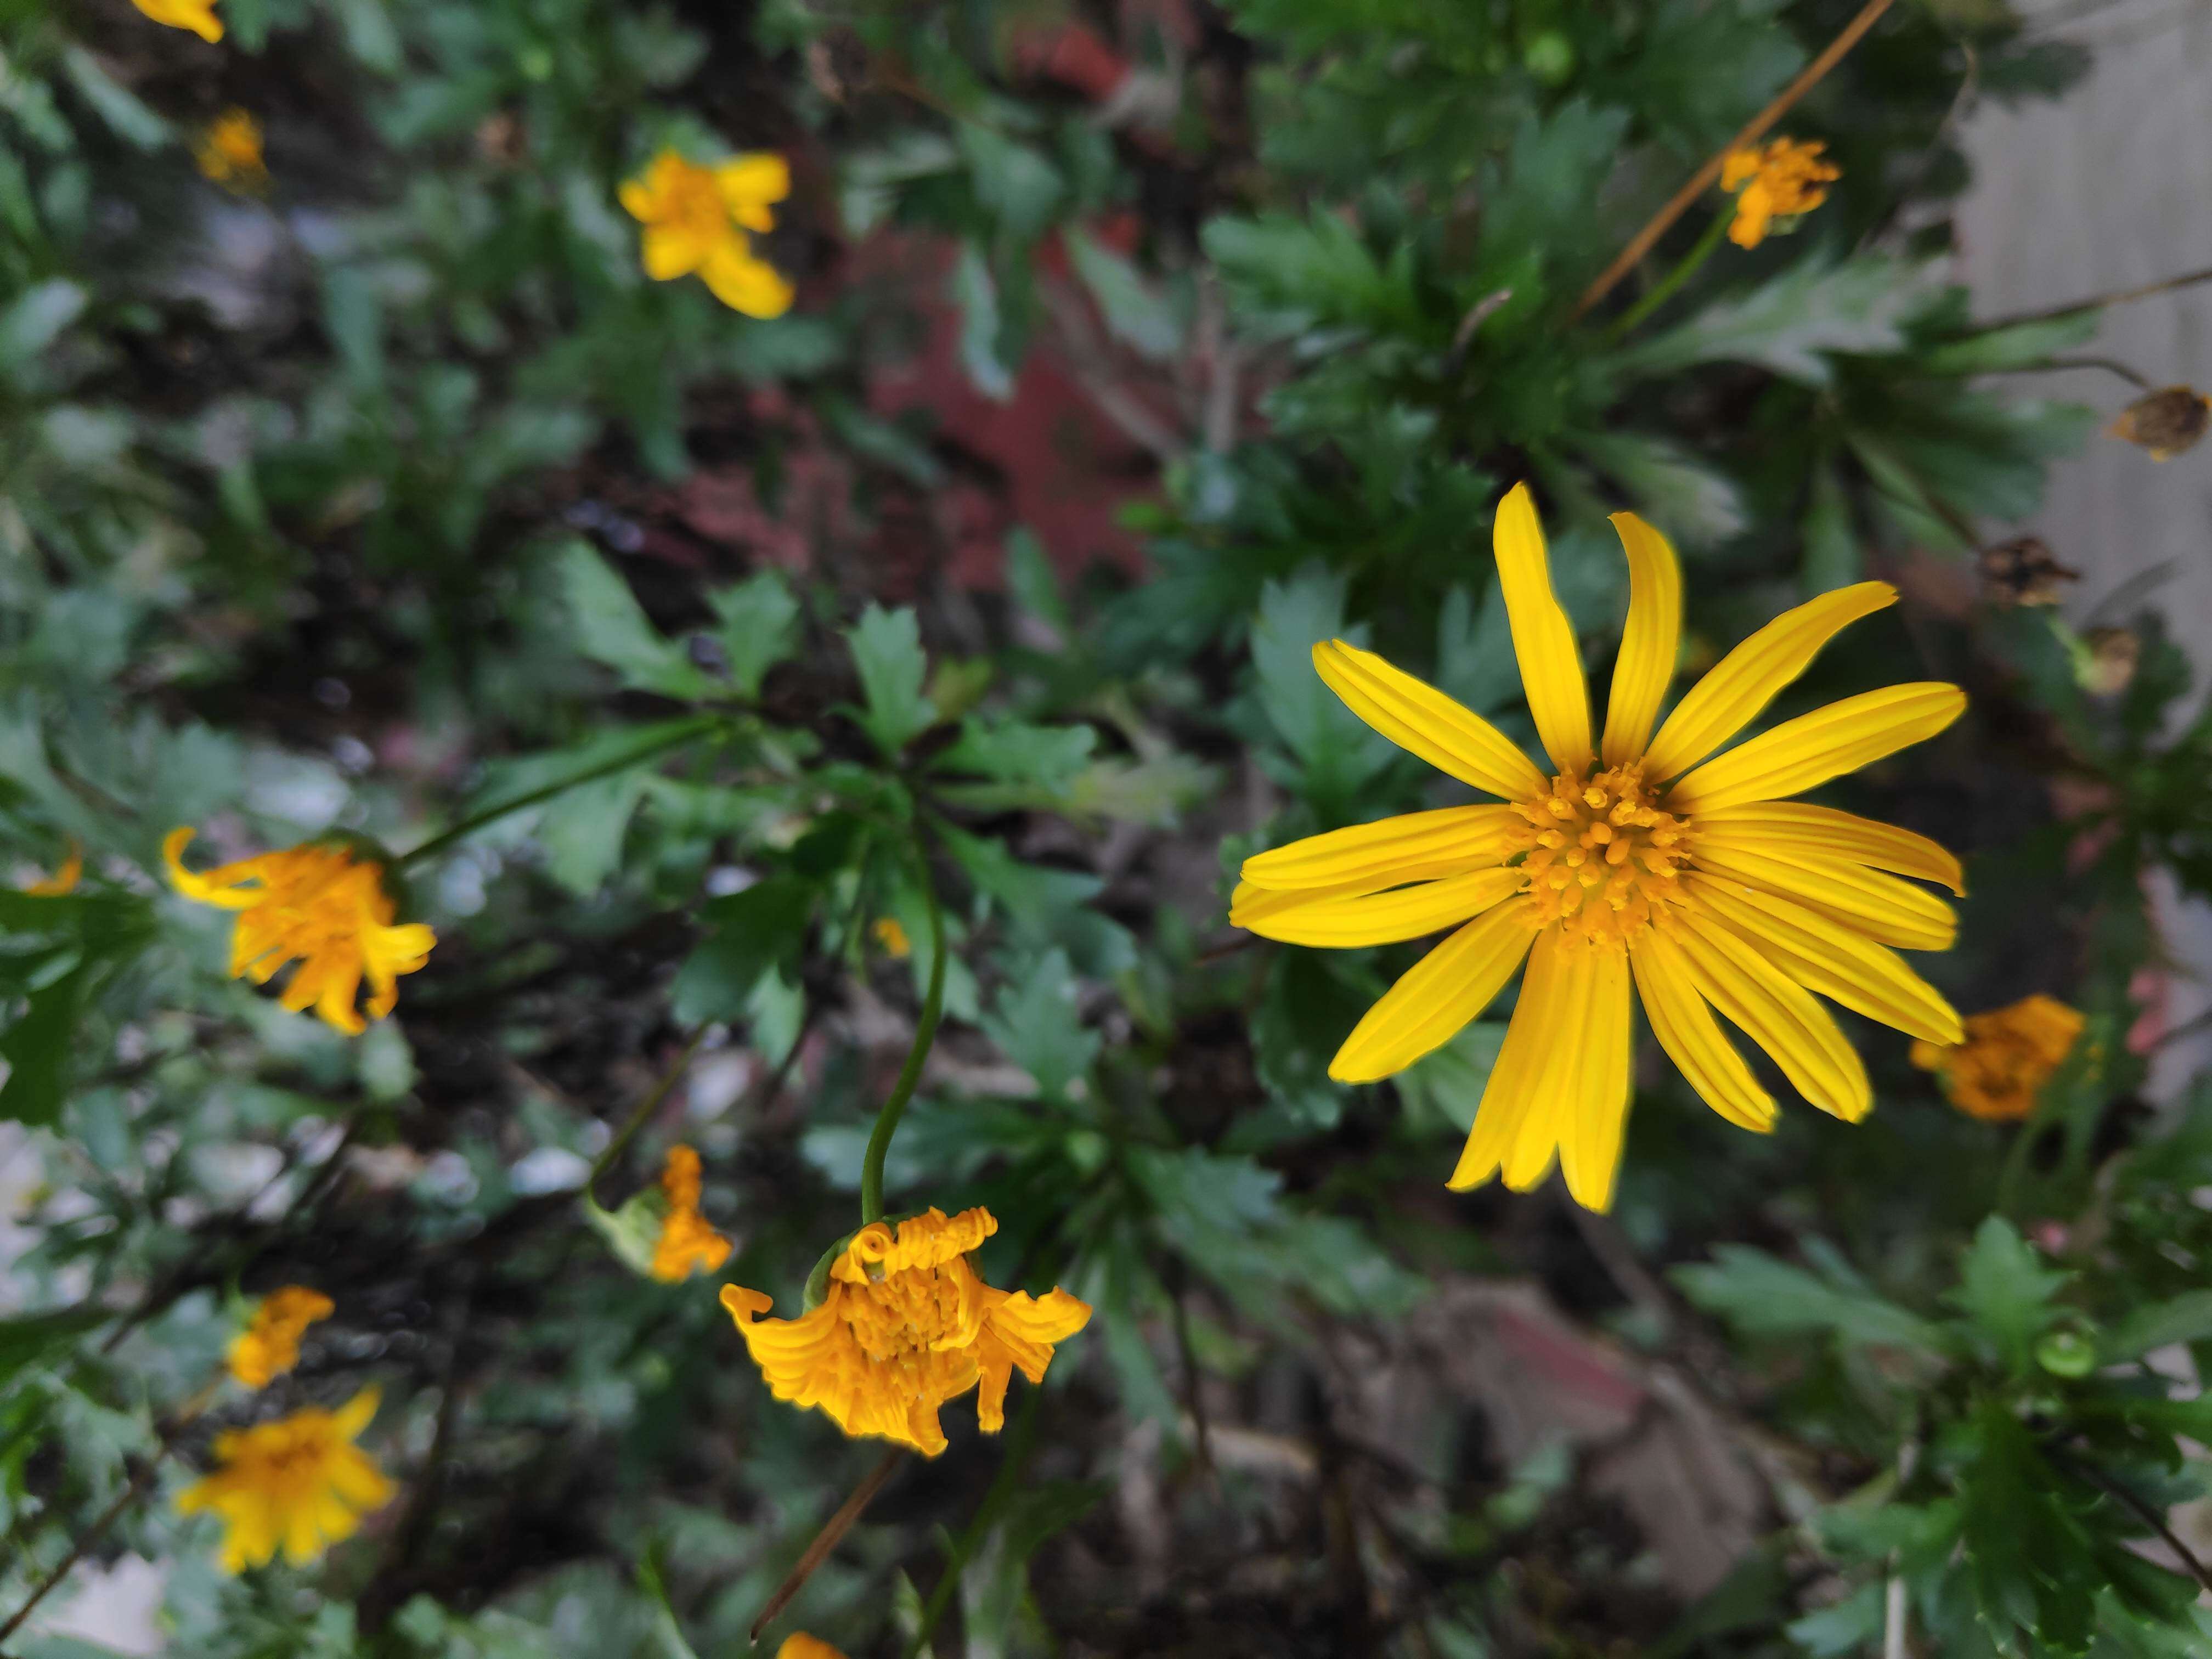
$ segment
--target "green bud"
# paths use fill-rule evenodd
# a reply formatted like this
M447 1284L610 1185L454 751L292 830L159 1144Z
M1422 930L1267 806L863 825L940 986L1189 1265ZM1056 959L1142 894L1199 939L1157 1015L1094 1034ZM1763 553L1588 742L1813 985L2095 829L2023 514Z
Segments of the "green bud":
M1559 87L1572 75L1576 66L1576 53L1571 41L1557 29L1547 29L1530 38L1523 50L1523 66L1531 76L1547 87Z
M2097 1364L2096 1343L2092 1336L2079 1329L2063 1328L2048 1333L2036 1344L2035 1357L2039 1365L2051 1375L2069 1379L2079 1378L2088 1374Z

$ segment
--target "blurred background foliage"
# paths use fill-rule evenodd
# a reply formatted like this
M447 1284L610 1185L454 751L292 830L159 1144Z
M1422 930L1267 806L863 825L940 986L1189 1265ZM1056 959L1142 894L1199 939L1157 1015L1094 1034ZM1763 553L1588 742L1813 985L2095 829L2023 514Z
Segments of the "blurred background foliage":
M724 1276L792 1303L817 1255L849 1228L862 1141L911 1035L929 964L927 883L946 901L948 1025L890 1161L892 1208L991 1206L993 1283L1066 1285L1097 1312L996 1442L949 1412L950 1450L904 1468L785 1619L869 1656L929 1639L941 1654L2187 1654L2210 1638L2182 1553L2212 1419L2194 1383L2212 1328L2212 1092L2146 1104L2147 872L2212 892L2212 731L2155 617L2113 614L2133 674L2094 673L2084 639L1974 573L2097 412L2018 397L2002 377L2087 343L2095 311L1990 327L1944 276L1967 103L2058 96L2083 64L1990 0L1903 0L1785 121L1843 169L1823 209L1656 292L1729 204L1711 191L1601 307L1576 299L1633 230L1850 18L1843 0L224 0L221 44L159 27L119 0L11 0L0 9L0 831L19 886L83 849L86 878L66 899L0 896L12 1310L0 1328L0 1606L17 1602L165 1445L162 1425L217 1363L241 1296L306 1282L336 1301L293 1376L198 1424L14 1653L84 1659L137 1560L157 1564L159 1635L210 1658L735 1655L775 1583L877 1455L769 1399L708 1289L639 1279L586 1224L576 1194L611 1129L699 1038L666 1103L601 1190L626 1194L679 1138L704 1153L707 1216L738 1243ZM1251 849L1444 799L1312 677L1314 640L1366 641L1528 738L1488 549L1492 504L1523 477L1544 499L1562 597L1601 661L1626 603L1607 511L1644 512L1684 551L1696 663L1808 592L1877 574L1907 590L1784 697L1774 719L1888 679L1900 659L1973 693L1968 720L1834 795L1942 839L1969 863L1961 945L1924 968L1967 1011L2042 990L2082 1009L2088 1031L2025 1124L1964 1117L1888 1032L1856 1024L1882 1109L1856 1129L1796 1109L1768 1139L1717 1122L1663 1067L1643 1073L1616 1212L1442 1184L1504 1029L1486 1021L1390 1085L1336 1086L1327 1058L1411 948L1326 955L1267 947L1224 926L1229 873ZM591 774L410 868L408 902L441 940L392 1018L350 1041L222 975L222 919L168 894L156 849L182 823L233 856L336 831L406 850L481 809ZM382 1386L374 1448L404 1495L323 1564L228 1577L168 1502L218 1427ZM615 187L665 148L787 155L794 188L763 250L799 289L787 316L740 318L693 281L648 281ZM194 145L233 106L264 125L266 184L227 190L200 175Z

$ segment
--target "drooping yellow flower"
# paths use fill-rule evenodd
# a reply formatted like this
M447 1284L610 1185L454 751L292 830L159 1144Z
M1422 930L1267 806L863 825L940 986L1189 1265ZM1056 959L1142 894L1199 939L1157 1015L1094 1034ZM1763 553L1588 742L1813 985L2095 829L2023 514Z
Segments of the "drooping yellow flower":
M224 33L222 22L215 16L214 8L218 0L132 0L137 10L153 21L169 27L189 30L211 43L221 40Z
M847 1659L847 1656L831 1644L801 1631L787 1636L779 1648L775 1659Z
M1953 1008L1888 947L1946 949L1956 933L1950 907L1887 871L1964 889L1958 860L1923 836L1832 809L1784 800L1938 732L1966 706L1957 687L1925 682L1867 692L1788 721L1718 755L1847 623L1895 602L1890 585L1868 581L1821 596L1779 617L1728 653L1652 732L1675 664L1681 610L1680 568L1667 540L1634 514L1613 515L1631 565L1631 604L1601 736L1595 736L1573 629L1553 592L1541 528L1525 484L1498 507L1494 542L1512 639L1550 775L1491 725L1433 688L1341 640L1314 647L1316 671L1357 715L1401 747L1506 804L1452 806L1333 830L1247 860L1230 920L1269 939L1332 949L1379 945L1456 928L1364 1015L1330 1064L1330 1076L1350 1084L1384 1079L1442 1045L1482 1012L1526 958L1528 971L1451 1187L1467 1189L1498 1174L1520 1191L1544 1180L1556 1152L1574 1198L1594 1210L1610 1204L1629 1103L1632 983L1656 1036L1697 1091L1724 1118L1756 1131L1771 1127L1776 1104L1712 1018L1716 1007L1769 1054L1807 1100L1849 1121L1871 1109L1870 1085L1860 1060L1815 994L1929 1041L1957 1042L1962 1028Z
M432 928L422 923L392 925L394 907L375 861L357 861L345 848L310 844L237 861L198 874L185 868L179 856L196 831L179 827L165 840L163 852L173 885L189 898L240 912L234 935L230 973L264 984L289 963L299 962L279 1000L287 1009L314 1011L336 1029L357 1036L366 1026L355 1002L364 976L370 986L366 1011L371 1018L387 1016L397 1003L396 976L422 969L436 939Z
M794 290L775 268L754 253L747 231L765 232L774 227L773 205L789 195L789 167L782 156L764 153L741 155L712 167L692 162L671 148L657 155L643 174L622 185L618 199L643 226L641 261L647 276L659 282L696 272L721 302L756 319L781 316L791 305Z
M887 954L894 959L903 960L910 957L911 948L909 939L901 923L895 918L887 916L878 919L873 924L872 930L873 936Z
M336 1412L307 1408L278 1420L218 1435L212 1450L221 1468L179 1494L178 1507L185 1515L212 1510L228 1526L220 1563L233 1574L269 1561L280 1547L295 1565L307 1563L357 1531L362 1517L387 1503L396 1490L371 1458L353 1443L375 1415L380 1394L370 1387Z
M686 1145L672 1146L667 1153L662 1183L668 1206L650 1267L654 1279L677 1283L700 1270L713 1272L720 1267L731 1253L732 1243L706 1222L699 1208L702 1192L702 1164L697 1152Z
M74 892L80 881L83 866L82 846L72 838L63 863L53 876L28 883L21 890L27 896L64 896Z
M246 1387L257 1389L292 1370L298 1361L300 1340L309 1325L329 1316L335 1309L330 1298L306 1286L287 1285L272 1291L258 1304L246 1328L233 1340L226 1353L231 1374Z
M1958 1109L1976 1118L1996 1122L2025 1118L2033 1111L2039 1091L2067 1058L2085 1025L2080 1012L2049 996L2036 993L2010 1006L1966 1017L1962 1042L1947 1045L1924 1040L1914 1042L1910 1055L1915 1066L1936 1073L1946 1096Z
M760 1292L726 1285L720 1296L776 1399L820 1408L848 1435L886 1437L933 1456L947 1445L938 1419L942 1404L976 1387L978 1421L987 1433L1000 1430L1010 1374L1017 1366L1032 1383L1041 1382L1056 1344L1082 1330L1092 1311L1086 1304L1057 1288L1041 1298L996 1290L980 1280L967 1256L998 1228L988 1211L976 1207L950 1218L933 1208L898 1224L871 1223L856 1233L833 1264L823 1303L795 1320L759 1320L772 1301Z
M239 106L224 111L205 131L194 149L194 157L203 176L224 187L248 192L259 191L268 182L261 125L249 112Z
M1840 168L1820 159L1825 143L1777 137L1762 146L1755 145L1730 152L1724 160L1721 180L1723 189L1738 196L1728 234L1730 240L1748 250L1764 240L1776 219L1790 219L1815 209L1827 198L1825 185L1841 177Z

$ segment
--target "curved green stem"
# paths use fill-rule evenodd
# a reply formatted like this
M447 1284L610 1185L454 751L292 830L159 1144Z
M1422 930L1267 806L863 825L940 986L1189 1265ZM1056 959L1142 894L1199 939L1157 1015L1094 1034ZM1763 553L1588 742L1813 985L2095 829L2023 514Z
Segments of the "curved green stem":
M1607 331L1607 339L1616 341L1626 336L1679 291L1711 255L1734 217L1734 204L1725 204L1717 213L1700 238L1673 270L1612 324Z
M941 908L928 872L927 853L919 853L916 862L930 926L932 962L923 1006L915 1036L899 1075L879 1114L866 1147L861 1180L862 1224L866 1225L884 1218L883 1182L884 1163L899 1121L918 1085L941 1017L946 971L946 947Z
M620 1130L615 1134L592 1164L582 1190L587 1202L597 1205L595 1188L597 1180L615 1161L665 1099L685 1072L706 1037L708 1028L702 1026L690 1040L673 1063L641 1100Z
M394 868L402 868L438 854L493 822L580 786L635 766L694 739L717 724L718 716L702 715L663 730L649 741L574 775L479 811L392 860Z

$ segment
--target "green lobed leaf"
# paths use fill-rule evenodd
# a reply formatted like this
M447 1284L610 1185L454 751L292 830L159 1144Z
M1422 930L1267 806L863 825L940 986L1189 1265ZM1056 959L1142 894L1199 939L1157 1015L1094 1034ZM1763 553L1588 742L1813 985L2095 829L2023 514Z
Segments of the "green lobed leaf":
M570 540L556 554L556 566L579 650L615 672L626 686L684 701L710 697L719 690L714 680L692 662L684 646L662 635L652 625L628 586L593 549L580 540Z
M855 717L887 758L896 759L908 742L937 721L937 710L923 691L928 667L914 611L905 607L890 611L872 604L846 635L866 699L866 707Z

